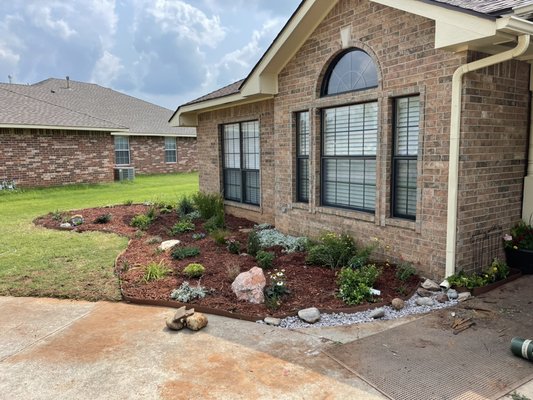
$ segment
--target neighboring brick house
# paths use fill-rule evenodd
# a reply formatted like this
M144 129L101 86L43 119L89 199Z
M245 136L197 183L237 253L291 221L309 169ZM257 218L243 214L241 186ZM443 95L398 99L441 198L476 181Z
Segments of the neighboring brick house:
M439 279L461 269L479 268L480 238L496 226L505 231L523 215L528 218L533 212L533 148L530 141L530 66L526 60L533 59L533 52L529 40L533 25L528 19L533 11L532 1L490 0L469 1L463 0L304 0L247 78L178 108L170 122L178 126L197 126L201 190L225 193L227 211L260 222L270 222L284 232L315 237L327 230L350 233L363 244L378 238L382 241L381 256L389 260L413 262L424 273ZM496 243L487 254L500 249L502 240L496 237Z
M48 186L75 183L94 183L114 180L114 168L132 167L136 174L146 174L180 172L189 172L197 169L196 143L196 130L192 128L175 128L167 122L173 111L97 85L67 80L49 79L32 85L0 84L0 179L16 180L19 186Z

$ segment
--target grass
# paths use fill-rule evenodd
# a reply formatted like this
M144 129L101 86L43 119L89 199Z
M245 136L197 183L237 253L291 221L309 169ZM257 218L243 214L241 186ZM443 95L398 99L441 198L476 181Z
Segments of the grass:
M92 300L120 300L118 280L113 271L114 258L127 246L127 239L113 234L90 232L81 234L70 232L50 230L34 226L32 222L36 217L58 210L62 211L125 203L131 201L138 203L146 201L168 201L177 202L180 197L198 190L198 177L196 173L138 176L131 182L90 185L75 185L52 188L24 190L15 192L0 192L0 295L53 297Z

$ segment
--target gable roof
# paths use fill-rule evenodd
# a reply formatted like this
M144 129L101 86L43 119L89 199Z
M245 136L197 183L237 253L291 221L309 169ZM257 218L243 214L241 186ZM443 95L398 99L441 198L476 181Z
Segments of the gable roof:
M533 0L429 0L435 3L440 3L460 8L465 10L469 10L484 14L496 16L504 15L510 12L515 8L527 5L533 4Z
M171 126L167 121L172 114L171 110L95 84L80 82L76 81L50 78L32 85L0 84L0 97L5 97L6 90L23 96L18 103L22 110L18 112L14 111L10 120L20 119L19 124L27 120L25 110L26 104L40 102L48 105L48 110L43 113L38 113L30 119L36 123L40 117L42 121L41 125L49 125L54 119L50 112L60 108L65 111L60 119L56 118L64 126L75 122L74 126L79 126L80 120L73 117L77 114L92 118L93 123L86 119L87 128L91 127L98 121L107 121L109 128L118 127L126 129L129 135L164 136L175 136L196 137L195 128L179 128ZM0 125L9 117L0 114ZM70 122L69 117L74 118Z

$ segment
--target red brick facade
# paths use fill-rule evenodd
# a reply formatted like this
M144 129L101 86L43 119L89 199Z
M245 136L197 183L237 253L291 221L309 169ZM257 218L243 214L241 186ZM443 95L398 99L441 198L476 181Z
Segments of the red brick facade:
M446 253L448 165L452 76L457 67L470 61L476 55L434 50L435 28L433 21L364 0L341 0L279 74L279 92L273 100L199 114L198 140L200 164L200 187L207 191L221 191L220 124L257 118L261 123L261 207L230 205L227 210L260 222L272 222L283 232L314 237L327 230L351 233L361 244L377 239L383 244L378 252L385 259L412 262L422 272L436 278L444 276ZM472 267L472 234L496 224L507 227L520 218L521 196L526 157L528 109L528 64L519 62L510 62L465 76L464 84L460 176L457 269ZM378 101L379 115L375 213L370 213L323 206L320 196L321 160L321 110L328 107L368 102ZM416 221L391 217L391 171L393 124L392 108L395 97L419 94L421 115L419 141ZM377 88L325 97L321 97L320 90L327 67L341 51L340 29L351 25L353 46L362 49L371 56L378 68L379 84ZM296 151L295 112L305 110L311 113L310 183L312 191L309 204L296 202Z

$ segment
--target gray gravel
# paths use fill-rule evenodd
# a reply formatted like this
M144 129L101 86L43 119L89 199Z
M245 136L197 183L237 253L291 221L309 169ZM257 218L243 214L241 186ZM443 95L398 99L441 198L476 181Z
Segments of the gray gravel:
M296 316L284 318L281 321L280 327L293 329L296 328L327 327L347 325L377 321L371 317L373 310L368 310L355 313L344 313L322 314L320 320L312 325L301 320ZM443 303L439 303L435 301L433 306L420 306L416 305L416 299L420 297L416 294L405 302L405 307L401 310L397 311L389 306L382 307L385 311L384 317L378 320L391 320L396 319L410 315L427 313L433 310L441 309L453 306L457 304L458 300L453 300Z

